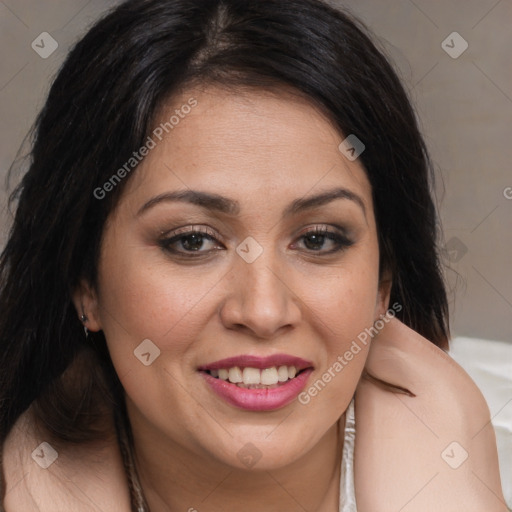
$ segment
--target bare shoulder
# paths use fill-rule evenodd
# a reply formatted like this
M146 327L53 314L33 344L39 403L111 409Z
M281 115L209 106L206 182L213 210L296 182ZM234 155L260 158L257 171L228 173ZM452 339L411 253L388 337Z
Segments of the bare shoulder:
M420 512L431 510L442 512L469 511L507 512L501 488L495 436L487 404L481 392L466 372L446 353L396 319L392 319L372 343L366 366L367 372L378 380L362 379L358 387L356 398L356 422L357 426L355 474L358 503L362 511L382 512L396 510ZM394 391L379 385L379 381L388 382L411 392Z
M105 511L128 512L130 508L128 488L125 478L121 456L117 443L113 442L82 446L69 445L64 448L38 432L34 427L30 408L18 420L4 443L2 461L6 488L4 506L6 512L74 512Z
M435 401L437 406L446 408L452 422L456 420L459 413L465 426L470 429L473 424L478 429L482 428L481 420L487 422L489 418L489 409L482 393L467 373L453 358L415 331L396 319L392 319L374 341L369 352L366 368L373 375L383 380L408 389L423 400ZM444 421L446 417L442 416L439 420Z

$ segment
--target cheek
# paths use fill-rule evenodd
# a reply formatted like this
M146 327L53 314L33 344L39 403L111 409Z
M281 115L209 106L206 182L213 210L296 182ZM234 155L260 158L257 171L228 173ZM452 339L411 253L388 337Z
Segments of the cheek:
M139 250L121 251L122 244L114 244L112 249L105 252L100 269L101 292L99 297L101 322L114 364L119 365L119 373L138 368L140 363L134 356L134 352L144 339L149 339L157 346L162 355L166 353L166 366L176 364L181 361L193 344L193 340L198 338L204 324L210 316L212 291L220 277L216 271L204 271L193 277L193 270L177 270L177 266L154 257L155 249L142 248Z
M375 321L376 292L377 282L372 275L345 273L344 277L338 281L337 286L331 285L328 291L322 298L318 297L318 305L317 310L323 323L326 327L324 332L330 364L349 349L353 341L357 339L365 339L363 334ZM365 358L365 346L361 344L362 348L358 356L358 360ZM320 308L320 299L322 304Z
M309 277L308 285L304 289L304 297L307 303L311 305L321 320L330 327L328 339L336 338L340 344L358 335L361 330L371 325L376 318L379 279L378 272L378 253L373 247L365 246L348 254L345 260L334 270L326 274ZM317 285L314 287L315 277Z
M318 404L321 408L321 401L327 408L331 400L339 401L341 396L347 400L352 396L367 358L371 336L370 329L377 317L376 308L378 285L378 252L367 249L363 251L353 252L339 269L322 282L323 286L314 288L310 285L307 297L307 301L318 320L316 324L321 330L321 337L324 341L325 353L317 378L321 380L312 392L314 396L322 389L327 388Z
M371 340L370 329L375 319L376 280L373 274L364 275L345 272L344 277L330 282L330 286L324 290L324 294L316 294L315 314L320 315L317 324L321 330L320 336L323 340L325 353L321 359L321 363L313 378L298 398L298 402L315 412L310 414L311 421L335 421L348 405L356 389L367 358Z
M213 305L215 285L223 275L217 271L202 272L199 277L197 270L182 271L167 262L156 261L146 248L131 252L118 249L105 252L100 269L101 290L100 299L100 310L102 326L112 361L126 394L141 412L154 423L169 430L161 413L163 407L172 408L178 416L185 418L195 410L190 405L190 394L179 384L188 378L196 345L215 309ZM177 433L178 425L170 428ZM121 244L114 246L121 248Z

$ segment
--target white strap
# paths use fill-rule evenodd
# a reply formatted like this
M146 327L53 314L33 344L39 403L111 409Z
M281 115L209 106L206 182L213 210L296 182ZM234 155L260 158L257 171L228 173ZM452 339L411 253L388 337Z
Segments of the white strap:
M353 397L346 411L345 419L344 440L341 466L340 489L339 512L357 512L354 483L354 469L353 465L354 457L355 435L355 420L354 399Z

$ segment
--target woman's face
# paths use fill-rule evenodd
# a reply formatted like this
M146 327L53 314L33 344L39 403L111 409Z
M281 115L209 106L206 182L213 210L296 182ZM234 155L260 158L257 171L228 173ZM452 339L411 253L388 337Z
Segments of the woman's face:
M332 430L351 399L366 360L368 346L362 345L350 361L344 356L355 339L387 309L387 292L379 284L379 253L370 184L358 159L350 161L337 149L344 137L310 104L291 96L248 91L235 95L214 87L185 93L163 111L154 128L175 116L170 124L151 135L154 142L127 185L119 203L105 227L99 270L99 289L91 295L82 295L92 330L103 329L114 365L125 390L132 423L150 433L163 449L172 448L235 467L249 467L247 456L258 459L257 469L282 467L306 454ZM242 379L246 382L274 382L254 389L230 382Z

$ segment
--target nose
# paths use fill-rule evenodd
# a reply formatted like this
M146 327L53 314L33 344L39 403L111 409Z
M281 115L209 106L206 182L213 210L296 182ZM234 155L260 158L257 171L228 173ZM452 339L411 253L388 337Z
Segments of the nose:
M294 288L298 288L298 283L293 281L292 270L286 267L286 263L278 264L277 259L272 256L270 251L265 250L253 263L248 263L237 256L229 276L229 288L227 296L220 309L220 318L225 328L245 331L258 338L267 340L274 338L283 331L297 325L301 318L301 302Z

